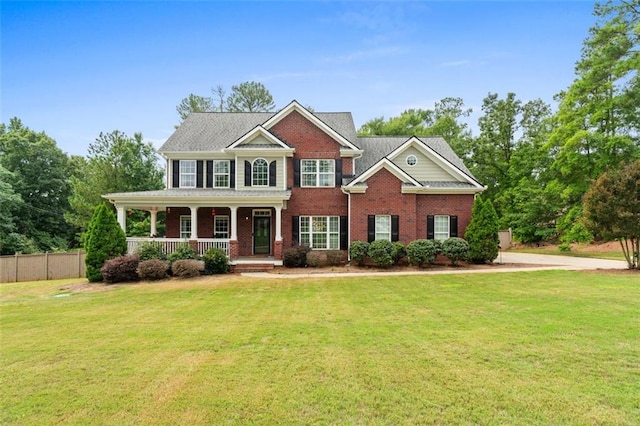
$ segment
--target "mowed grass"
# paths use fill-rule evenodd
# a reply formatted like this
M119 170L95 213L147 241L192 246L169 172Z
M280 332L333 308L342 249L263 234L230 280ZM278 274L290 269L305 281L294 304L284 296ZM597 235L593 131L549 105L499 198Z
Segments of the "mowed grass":
M101 291L61 292L61 282L0 284L1 375L0 422L4 424L169 424L513 424L637 424L640 419L640 280L636 274L605 274L559 271L517 273L366 277L358 278L260 279L232 276L114 286Z

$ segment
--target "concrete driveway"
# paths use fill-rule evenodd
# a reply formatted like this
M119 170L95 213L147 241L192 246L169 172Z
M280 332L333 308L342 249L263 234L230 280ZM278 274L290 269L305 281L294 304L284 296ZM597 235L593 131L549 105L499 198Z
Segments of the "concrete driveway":
M553 266L562 269L572 270L605 269L627 269L628 266L626 261L586 258L567 256L548 255L523 253L516 253L507 251L502 253L502 263L507 264L524 264ZM500 263L500 257L494 261Z

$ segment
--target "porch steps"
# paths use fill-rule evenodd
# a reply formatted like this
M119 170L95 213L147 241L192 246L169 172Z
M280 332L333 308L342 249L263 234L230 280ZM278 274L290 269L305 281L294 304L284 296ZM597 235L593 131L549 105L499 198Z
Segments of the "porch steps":
M239 263L231 266L231 272L236 273L259 272L266 272L270 271L274 269L275 265L271 262L272 263Z

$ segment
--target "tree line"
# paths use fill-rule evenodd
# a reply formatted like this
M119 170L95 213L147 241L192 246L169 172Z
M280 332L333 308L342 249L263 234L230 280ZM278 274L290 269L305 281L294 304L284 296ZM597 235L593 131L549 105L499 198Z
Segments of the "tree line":
M488 186L482 197L496 208L501 228L512 227L515 239L527 243L536 243L552 239L565 243L590 241L605 234L585 209L584 198L597 178L608 172L612 176L640 158L640 49L640 2L632 0L597 4L593 10L598 22L590 29L575 67L575 78L570 86L556 95L557 109L539 99L525 100L512 93L504 94L490 93L484 98L477 125L478 133L474 135L467 122L472 111L460 97L447 97L435 103L433 108L407 110L393 118L376 117L363 124L357 131L361 135L442 136L462 159L479 181ZM82 237L95 207L105 201L99 196L104 193L159 189L163 187L163 172L153 148L139 133L131 137L116 130L100 134L90 146L88 157L66 156L48 135L30 130L16 118L0 126L0 254L62 249L83 244ZM176 107L180 123L192 112L269 112L277 110L272 95L262 83L245 82L232 87L229 96L220 84L211 90L211 96L189 94ZM133 212L127 231L130 236L148 233L148 216L143 212ZM632 192L621 196L640 200ZM640 210L631 213L640 223Z

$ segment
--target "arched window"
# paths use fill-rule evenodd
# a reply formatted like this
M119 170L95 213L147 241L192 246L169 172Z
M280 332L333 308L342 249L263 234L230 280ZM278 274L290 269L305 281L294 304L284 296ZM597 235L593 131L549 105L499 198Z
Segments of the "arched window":
M252 186L268 186L269 182L269 166L267 161L263 158L259 158L254 161L252 167Z

